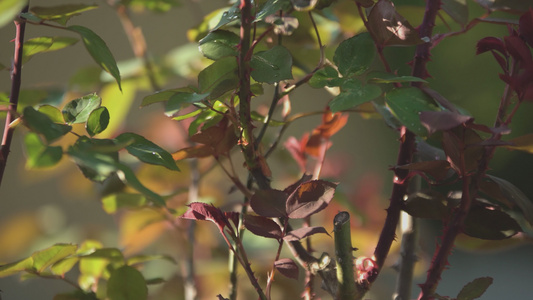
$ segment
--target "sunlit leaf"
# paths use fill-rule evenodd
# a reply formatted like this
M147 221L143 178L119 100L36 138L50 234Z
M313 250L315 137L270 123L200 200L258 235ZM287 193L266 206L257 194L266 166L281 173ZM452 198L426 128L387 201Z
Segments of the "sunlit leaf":
M53 264L50 268L50 269L53 274L60 275L62 276L73 268L79 260L79 257L73 256L75 257L68 257L57 262Z
M65 4L63 5L43 7L39 6L35 6L31 7L30 11L35 15L44 20L49 20L54 21L64 26L68 21L72 17L80 14L85 11L92 10L99 7L95 5L79 4Z
M118 131L123 125L130 112L134 102L138 86L134 81L126 81L122 83L123 88L121 92L115 84L108 84L103 87L100 92L100 96L102 99L102 106L105 106L108 110L111 117L109 121L109 124L105 131L99 134L99 138L110 138L116 136Z
M439 110L437 106L434 103L432 99L419 89L410 87L403 88L398 88L386 93L386 102L397 119L410 130L420 136L427 136L427 129L421 124L419 114L423 111L435 111Z
M134 10L138 10L147 9L154 12L167 12L172 8L180 5L180 1L179 3L178 0L149 0L151 1L143 0L122 0L121 3L130 6Z
M457 297L456 300L471 300L476 299L482 296L488 288L493 282L493 277L480 277L482 278L477 278L467 284L462 288Z
M75 254L77 249L77 245L71 244L57 244L46 249L33 253L31 257L33 258L33 266L37 272L43 272L46 268L63 259L67 257Z
M295 241L303 239L307 237L315 234L322 233L329 235L329 234L325 228L320 226L317 226L313 227L304 227L290 231L286 235L283 239L287 242L291 241Z
M61 160L63 153L61 146L51 146L43 144L41 140L37 134L31 132L26 134L24 140L27 156L26 168L39 168L50 167L55 165Z
M104 131L107 127L109 123L110 117L109 112L106 107L102 106L92 111L89 116L86 123L86 129L88 133L91 137Z
M63 116L61 112L57 107L50 105L40 105L37 111L46 115L55 123L64 123L64 121Z
M6 277L15 274L28 270L33 270L33 258L29 257L22 260L15 262L3 265L0 266L0 278Z
M214 99L222 95L226 92L234 89L238 86L237 67L237 60L233 57L224 57L216 61L206 68L202 70L198 76L198 83L201 93L211 93L211 99Z
M254 22L258 22L264 20L265 18L278 12L281 10L286 11L292 8L290 1L284 0L268 0L261 8L257 14L254 20Z
M282 232L280 227L277 223L270 219L266 217L249 215L248 214L244 216L244 224L245 228L253 233L253 234L264 237L269 238L277 239L277 240L281 239Z
M289 51L284 46L274 46L274 47L266 51L259 52L253 55L250 64L252 70L251 75L253 79L259 82L273 83L288 79L292 79L292 57Z
M369 68L373 61L375 56L375 47L371 37L368 33L362 33L343 41L336 49L333 59L339 71L344 77L348 77L352 75L359 75L365 72Z
M101 106L101 99L98 95L94 94L87 95L80 98L75 99L71 101L64 106L62 111L63 117L66 122L70 124L81 123L85 123L89 117L92 111Z
M133 140L133 142L126 147L126 150L132 155L136 157L142 161L146 163L163 166L171 170L180 171L171 155L165 150L160 147L142 136L134 133L124 133L115 138L120 143L124 143L128 141Z
M294 279L298 279L299 271L299 269L295 262L291 259L287 258L283 258L278 260L274 262L274 267L283 275L289 278Z
M39 134L43 135L47 142L49 143L54 141L71 131L72 127L68 125L55 123L46 115L42 113L37 111L31 106L27 106L23 112L23 120L25 125L32 131Z
M210 221L216 224L222 234L225 228L229 228L231 232L233 230L225 214L219 209L210 204L198 202L195 202L188 205L189 209L181 216L181 218L193 220L203 220Z
M288 197L286 204L286 211L289 218L305 218L322 210L328 206L334 195L337 184L322 180L313 180L302 184Z
M380 96L382 92L380 87L376 85L370 84L362 85L362 82L354 78L347 81L342 84L341 89L341 93L334 98L329 104L329 106L332 112L336 112L344 110L349 109L356 106L370 101Z
M35 54L59 50L72 45L78 42L78 39L74 38L66 37L38 37L25 41L23 51L23 57L22 62L25 63L29 61Z
M226 10L218 20L219 20L218 24L213 28L210 30L216 30L222 27L223 26L228 24L239 19L240 17L240 11L239 6L240 2L236 2L227 10Z
M28 2L27 0L4 0L0 2L0 27L2 27L9 23L9 22L13 22L15 18L21 11Z
M208 35L199 41L199 48L204 56L210 59L215 60L228 56L235 56L239 53L237 47L240 41L240 37L234 33L229 31L222 30L218 30L209 33Z
M74 25L68 27L68 29L81 35L83 41L87 50L100 67L114 77L118 85L120 90L122 90L120 72L118 68L115 60L112 54L104 41L96 34L91 30L82 26Z
M147 203L146 197L140 194L117 193L119 194L113 194L106 196L102 199L102 204L103 208L108 214L112 214L116 213L119 209L124 208L137 208L145 206Z

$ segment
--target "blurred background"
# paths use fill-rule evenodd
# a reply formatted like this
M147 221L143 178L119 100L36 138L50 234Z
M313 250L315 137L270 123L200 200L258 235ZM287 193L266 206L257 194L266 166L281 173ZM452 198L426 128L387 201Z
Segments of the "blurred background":
M161 261L148 262L142 271L148 277L161 276L168 282L150 287L155 299L182 299L183 283L180 274L186 263L183 259L185 235L159 222L150 223L150 212L138 210L109 215L102 209L101 196L107 186L90 183L67 158L51 170L30 170L26 169L22 137L25 130L21 127L16 132L0 193L0 264L15 261L56 243L81 243L88 239L100 240L105 247L118 247L128 254L167 254L177 259L177 264ZM312 220L331 231L333 217L340 209L352 212L354 246L360 249L355 256L370 256L381 228L390 191L392 176L389 168L395 164L398 146L398 134L379 119L367 119L352 113L346 126L332 139L333 145L328 151L323 177L340 183L333 204ZM106 76L102 76L81 43L62 50L34 56L23 68L23 87L26 99L44 99L57 105L94 91L95 85L106 104L126 113L123 123L121 117L110 135L125 131L140 133L172 153L186 145L183 126L163 116L163 107L157 104L140 109L142 98L153 93L146 84L125 80L122 94ZM476 41L487 36L500 37L508 33L506 26L483 23L464 34L444 40L433 51L429 65L430 87L471 113L479 123L492 125L504 85L498 78L499 67L490 54L475 56ZM491 276L494 282L482 299L528 299L530 291L523 278L530 278L533 265L533 245L511 239L500 242L486 242L462 236L450 260L449 269L445 271L437 293L454 297L465 284L478 277ZM131 15L134 24L142 28L149 51L155 61L166 63L168 76L161 80L161 88L176 88L196 83L189 75L206 65L196 47L187 39L188 29L200 24L204 16L216 9L226 7L228 3L222 0L179 0L180 5L164 13L134 10ZM211 223L197 222L196 266L199 285L199 299L214 299L217 294L228 295L227 250ZM75 3L97 4L99 8L72 19L69 23L86 26L102 37L116 58L123 74L139 65L115 10L105 1L79 1ZM533 159L528 154L499 150L491 165L490 174L504 178L516 185L531 199L533 195ZM72 287L60 281L35 278L22 281L17 275L0 279L3 300L36 299L52 299L56 293L72 291ZM178 163L182 173L172 173L159 167L138 166L136 170L144 184L160 192L188 186L189 164L183 161ZM230 193L231 188L222 171L215 169L202 177L199 200L222 206L243 201L238 193ZM263 284L275 253L276 242L250 236L244 240L257 275ZM276 188L283 188L299 177L299 168L285 148L281 147L269 160ZM414 285L422 282L438 236L440 224L422 220L419 244L420 256ZM322 110L333 95L304 86L291 95L293 112ZM408 63L413 55L413 47L389 47L385 52L394 70L403 75L409 75ZM395 272L388 266L366 299L389 299L394 287ZM424 0L394 1L400 13L416 27L420 24L424 9ZM0 63L10 65L13 50L14 26L10 24L0 29ZM512 138L532 131L531 104L525 102L512 125ZM296 121L282 137L282 143L292 136L298 138L320 124L320 115ZM301 292L291 280L279 278L274 285L274 299L298 299ZM75 36L68 32L31 24L26 27L26 39L42 36ZM94 67L100 84L80 86L80 69L89 70ZM352 1L340 1L331 8L334 13L357 14ZM317 253L325 251L332 253L330 237L317 237L314 241ZM254 297L245 275L241 272L241 300ZM10 78L7 69L0 72L0 91L9 94ZM254 100L259 111L268 105L273 90L266 88L265 95ZM51 6L66 3L61 0L31 0L31 6ZM468 1L471 19L484 13L474 1ZM445 23L439 20L435 32L448 32ZM494 17L518 19L515 15L500 13ZM185 204L186 194L181 194L174 201ZM309 56L315 64L318 58L315 48ZM394 251L389 257L389 266L398 258ZM360 20L350 20L356 28L361 28ZM265 139L272 140L276 132L274 128ZM200 162L200 170L210 164ZM61 141L68 146L74 139ZM419 292L415 285L413 297ZM324 292L323 299L330 299Z

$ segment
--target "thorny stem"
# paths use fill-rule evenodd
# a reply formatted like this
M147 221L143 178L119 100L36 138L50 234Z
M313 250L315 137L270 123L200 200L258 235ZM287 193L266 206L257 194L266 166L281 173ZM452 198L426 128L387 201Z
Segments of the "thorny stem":
M19 97L21 84L22 61L24 38L26 21L16 19L15 22L16 30L14 54L11 72L11 88L9 110L7 111L2 142L0 150L0 185L1 185L3 178L11 145L13 134L15 128L10 126L13 121L15 120ZM22 9L21 13L27 12L29 8L29 3Z
M278 248L276 254L272 268L271 272L267 281L266 295L269 300L271 299L270 295L271 291L271 287L273 282L275 271L275 262L278 261L281 254L281 252L284 243L283 238L286 235L288 226L288 219L285 219L284 222L285 223L283 227L282 228L282 232L281 237L278 242L279 242Z

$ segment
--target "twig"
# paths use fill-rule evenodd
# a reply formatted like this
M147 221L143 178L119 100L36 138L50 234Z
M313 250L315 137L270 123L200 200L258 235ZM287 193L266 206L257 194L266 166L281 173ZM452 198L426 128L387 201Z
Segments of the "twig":
M11 88L9 109L7 113L0 152L0 185L1 185L3 178L11 145L13 134L15 128L10 126L15 119L19 98L21 84L22 66L23 47L26 22L23 20L15 19L15 25L16 29L15 44L13 62L11 73ZM21 11L21 13L26 13L29 9L29 2Z

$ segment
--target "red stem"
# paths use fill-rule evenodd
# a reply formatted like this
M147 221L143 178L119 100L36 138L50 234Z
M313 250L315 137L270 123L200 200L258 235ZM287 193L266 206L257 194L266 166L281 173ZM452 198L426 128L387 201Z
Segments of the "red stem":
M0 159L0 183L1 185L5 170L13 136L14 128L10 127L12 121L16 118L16 114L20 92L22 67L22 60L24 37L26 23L22 20L17 19L14 21L16 28L15 47L11 77L12 84L11 88L9 109L6 117L3 137L1 146ZM28 12L29 4L22 9L21 13Z

